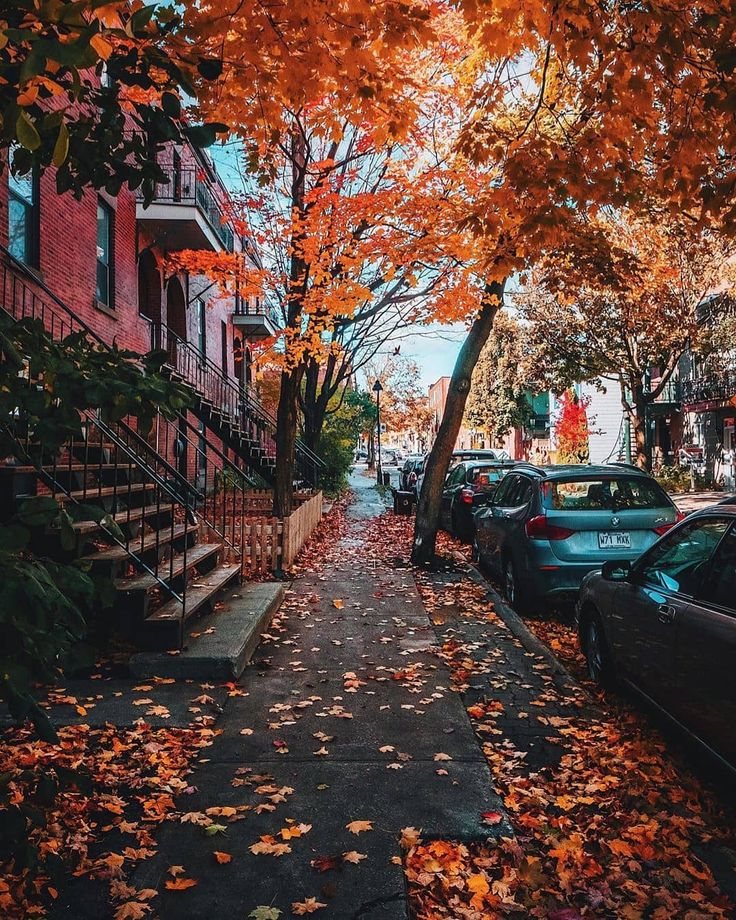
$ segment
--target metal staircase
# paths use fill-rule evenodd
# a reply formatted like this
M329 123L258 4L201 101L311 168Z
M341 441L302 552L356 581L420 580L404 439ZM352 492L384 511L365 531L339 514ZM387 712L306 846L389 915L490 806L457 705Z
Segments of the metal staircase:
M128 627L142 646L152 648L180 648L187 621L194 615L212 608L222 590L241 577L243 562L245 493L252 485L242 461L229 459L207 434L192 425L184 414L170 421L158 412L149 436L137 432L134 418L108 425L93 407L80 410L80 432L55 452L32 440L21 415L2 421L16 443L15 462L0 465L3 511L9 511L24 497L44 495L54 497L69 513L71 534L47 534L61 557L85 559L93 570L111 578L117 594L116 611L121 624ZM0 252L0 308L16 321L40 320L56 342L75 332L84 336L91 348L109 350L107 345L29 271L3 248ZM40 386L43 382L29 377L29 386Z
M276 419L258 400L251 391L237 384L219 367L191 343L183 340L163 324L153 324L151 346L166 353L171 374L176 379L190 386L195 394L194 414L230 449L253 471L269 484L274 482L276 455ZM295 454L296 488L317 487L324 464L301 440L297 439Z

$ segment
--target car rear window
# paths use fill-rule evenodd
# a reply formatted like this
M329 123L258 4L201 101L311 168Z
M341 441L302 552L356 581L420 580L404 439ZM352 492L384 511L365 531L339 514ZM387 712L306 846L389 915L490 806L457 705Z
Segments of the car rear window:
M507 471L496 466L490 466L486 467L473 467L468 472L467 481L472 484L480 488L495 487L501 480Z
M591 479L559 480L544 482L542 486L544 507L550 510L568 510L589 511L604 510L617 511L631 509L650 509L670 506L670 501L659 485L652 480L641 477L596 477Z

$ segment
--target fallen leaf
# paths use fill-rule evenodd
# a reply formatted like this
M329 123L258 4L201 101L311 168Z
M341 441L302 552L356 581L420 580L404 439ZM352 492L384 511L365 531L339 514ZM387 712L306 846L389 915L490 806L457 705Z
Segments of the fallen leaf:
M291 906L292 912L296 915L304 915L313 913L318 910L327 906L325 903L319 902L313 897L311 897L302 902L293 902Z
M165 882L165 888L169 890L181 891L196 886L199 881L189 878L179 877L181 878L170 879Z
M350 832L357 835L362 832L371 831L373 830L372 821L364 821L358 820L349 823L346 827Z
M232 861L232 855L228 853L220 851L214 851L213 854L218 864L226 864Z

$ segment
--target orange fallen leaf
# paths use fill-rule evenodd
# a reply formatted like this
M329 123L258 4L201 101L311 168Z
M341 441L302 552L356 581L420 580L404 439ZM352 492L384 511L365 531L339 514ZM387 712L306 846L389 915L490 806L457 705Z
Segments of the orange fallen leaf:
M313 897L311 897L302 902L293 902L291 906L292 912L296 915L304 915L313 913L318 910L327 906L325 903L319 902Z
M179 877L181 878L172 879L165 881L165 888L169 890L181 891L195 886L199 883L195 879Z
M346 827L350 832L357 835L362 832L371 831L373 830L372 821L365 821L357 820L349 823Z
M337 598L332 601L333 606L337 609L343 609L344 607L344 601L341 599Z
M220 851L214 851L213 854L218 864L226 864L231 862L232 858L231 854Z

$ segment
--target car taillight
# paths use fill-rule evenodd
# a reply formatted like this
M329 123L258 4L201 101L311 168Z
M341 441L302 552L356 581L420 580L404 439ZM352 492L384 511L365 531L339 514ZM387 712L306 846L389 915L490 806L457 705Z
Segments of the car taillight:
M418 478L416 473L415 472L411 472L408 477L408 483L411 485L415 485L417 481Z
M537 515L526 522L525 529L526 535L532 539L563 540L568 538L573 535L575 531L567 528L558 526L550 523L545 515Z
M460 493L460 498L461 502L468 504L473 504L474 493L472 489L462 489Z
M663 535L677 523L685 519L686 515L678 510L677 512L675 521L663 524L653 528L653 531L659 536Z

